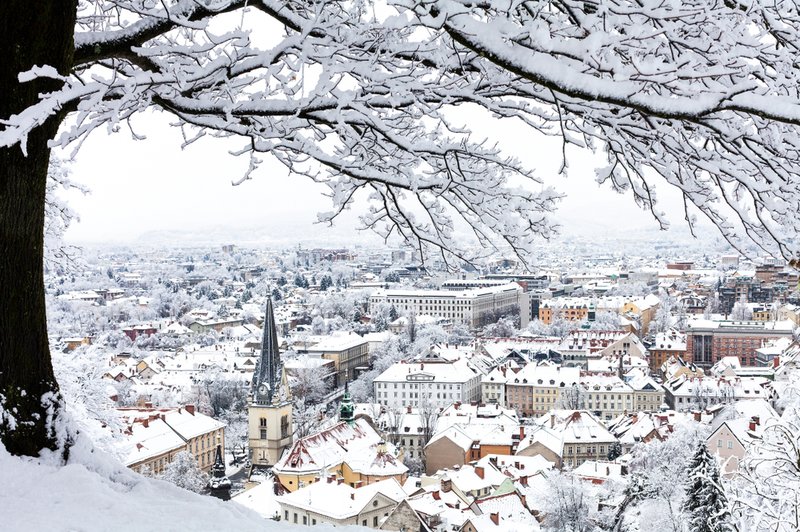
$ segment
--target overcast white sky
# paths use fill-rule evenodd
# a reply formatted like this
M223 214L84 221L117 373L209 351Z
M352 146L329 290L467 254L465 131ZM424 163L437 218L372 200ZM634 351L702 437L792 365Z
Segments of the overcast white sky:
M134 121L137 133L147 135L147 140L134 142L124 126L119 133L108 135L99 130L85 143L72 166L73 179L92 189L88 196L69 195L69 202L82 218L69 229L67 239L77 243L130 243L153 231L189 231L194 232L225 231L242 237L234 239L243 242L254 232L273 234L281 241L337 238L341 240L365 241L364 234L354 231L357 219L355 212L342 218L332 230L315 223L317 212L331 209L322 187L302 177L289 177L284 167L266 160L251 181L233 187L231 182L241 177L247 165L247 159L230 156L227 151L239 145L234 141L208 138L181 151L179 130L169 127L165 115L151 113ZM499 127L485 123L473 124L474 130L499 135L503 147L538 169L539 174L567 196L562 202L557 216L565 234L584 232L594 235L611 235L632 229L657 227L651 216L636 206L629 195L620 195L594 182L594 167L598 160L573 148L568 151L570 166L568 177L557 175L560 158L560 144L557 140L540 137L506 122ZM664 186L658 188L663 210L670 213L674 225L682 225L679 199Z

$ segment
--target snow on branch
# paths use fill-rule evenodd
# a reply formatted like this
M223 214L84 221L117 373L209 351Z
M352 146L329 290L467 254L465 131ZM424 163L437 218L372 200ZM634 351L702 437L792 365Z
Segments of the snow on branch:
M259 160L271 156L294 173L326 184L333 208L319 219L330 223L359 197L367 197L371 204L361 223L387 238L397 234L424 252L437 251L447 261L471 260L499 249L527 256L537 238L552 236L558 228L551 215L560 197L532 170L476 134L476 128L454 127L452 118L478 106L498 118L516 118L536 133L562 137L565 170L568 145L604 153L608 163L596 172L596 181L631 194L665 228L667 215L659 208L657 188L666 184L683 194L686 222L694 230L698 215L710 220L730 243L741 249L753 242L770 253L794 257L800 230L800 110L798 52L800 16L796 7L753 0L749 4L615 0L598 4L581 0L485 1L432 0L424 2L393 1L389 6L349 1L306 2L263 0L84 0L79 6L74 69L60 91L42 95L40 103L13 117L1 117L0 145L23 144L28 133L55 112L72 110L70 125L54 143L66 145L154 106L174 115L188 142L209 133L243 139L239 155L251 158L246 179L257 173ZM463 245L465 227L477 245ZM49 72L44 68L26 74L25 80Z

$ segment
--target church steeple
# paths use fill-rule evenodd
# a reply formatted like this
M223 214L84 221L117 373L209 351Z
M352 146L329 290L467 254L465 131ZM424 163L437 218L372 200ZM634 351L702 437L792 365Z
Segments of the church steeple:
M265 309L262 344L260 357L257 364L252 383L253 402L262 405L268 405L276 401L288 400L288 397L280 397L284 391L284 379L281 370L279 347L271 297L267 297Z
M268 298L266 302L261 353L253 376L251 401L248 406L248 440L250 449L252 469L273 466L280 458L282 453L293 442L291 395L286 374L281 364L277 332L275 324L272 301Z

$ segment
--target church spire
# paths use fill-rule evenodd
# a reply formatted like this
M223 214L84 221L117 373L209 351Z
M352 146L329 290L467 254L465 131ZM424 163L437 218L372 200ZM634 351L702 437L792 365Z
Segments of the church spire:
M261 352L252 383L253 399L256 404L271 405L281 385L282 378L278 340L271 297L267 297L265 309L265 315L263 325L263 334Z

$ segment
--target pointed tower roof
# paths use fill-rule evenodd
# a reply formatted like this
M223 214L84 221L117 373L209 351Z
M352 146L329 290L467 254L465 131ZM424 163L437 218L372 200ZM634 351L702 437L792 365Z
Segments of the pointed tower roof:
M272 300L268 297L266 302L261 353L257 364L252 383L253 400L256 404L269 405L273 403L273 399L277 399L276 393L281 386L282 377L278 339L273 310Z

